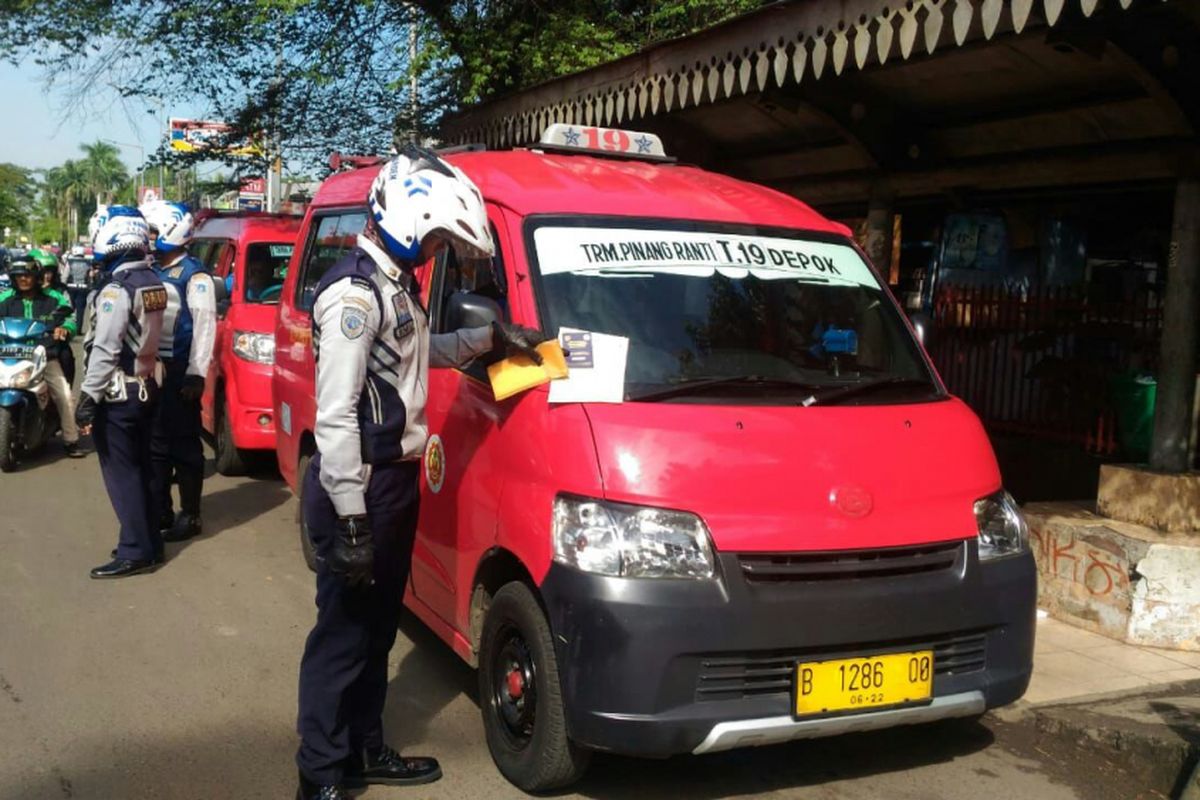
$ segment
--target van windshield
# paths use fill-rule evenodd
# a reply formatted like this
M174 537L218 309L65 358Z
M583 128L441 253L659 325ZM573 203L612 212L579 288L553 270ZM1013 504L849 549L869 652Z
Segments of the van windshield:
M942 393L895 307L857 250L838 237L774 229L706 227L699 223L651 221L635 224L573 219L567 222L533 220L531 233L542 319L549 334L568 328L628 337L625 395L628 400L658 400L819 404L874 404L925 401Z
M278 303L294 246L289 243L254 243L247 246L244 273L246 303Z

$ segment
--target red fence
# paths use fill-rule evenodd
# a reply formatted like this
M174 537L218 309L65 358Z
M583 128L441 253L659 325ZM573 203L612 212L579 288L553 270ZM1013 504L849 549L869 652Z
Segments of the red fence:
M991 430L1013 432L1078 445L1096 455L1108 456L1120 453L1117 424L1120 395L1115 379L1134 370L1154 372L1161 329L1161 300L1154 287L1142 287L1118 301L1100 298L1086 287L1049 288L1034 292L1023 288L942 286L935 297L933 338L929 352L949 390L972 406Z

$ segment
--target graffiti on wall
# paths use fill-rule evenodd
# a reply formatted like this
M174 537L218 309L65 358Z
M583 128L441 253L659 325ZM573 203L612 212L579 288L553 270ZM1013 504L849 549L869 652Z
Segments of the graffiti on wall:
M1091 596L1103 598L1115 594L1126 597L1130 588L1130 565L1126 556L1111 544L1088 536L1079 537L1075 530L1052 528L1043 530L1031 529L1031 543L1034 548L1039 571L1046 575L1082 586Z

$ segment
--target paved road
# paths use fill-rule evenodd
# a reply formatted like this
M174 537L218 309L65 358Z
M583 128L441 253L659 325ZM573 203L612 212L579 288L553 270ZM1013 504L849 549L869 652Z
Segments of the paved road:
M169 563L156 574L115 582L89 581L87 569L106 560L115 538L115 520L103 492L94 455L80 462L62 459L56 442L46 458L0 480L0 754L0 798L189 798L289 798L293 790L294 714L298 656L313 615L313 580L302 563L295 530L295 502L278 477L208 480L204 500L206 531L202 538L168 548ZM601 800L648 797L710 799L738 796L919 799L1012 798L1046 800L1135 796L1112 765L1075 763L1072 748L1039 741L1026 726L987 719L981 723L936 726L661 762L599 757L576 795ZM396 746L441 757L448 775L438 784L418 790L370 789L367 800L394 798L505 798L522 796L497 774L486 752L474 697L474 674L414 620L407 619L395 650L387 723Z

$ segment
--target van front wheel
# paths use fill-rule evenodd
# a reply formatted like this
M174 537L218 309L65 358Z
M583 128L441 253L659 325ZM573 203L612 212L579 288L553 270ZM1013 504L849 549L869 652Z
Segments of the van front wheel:
M573 744L568 737L555 654L550 629L542 609L530 589L524 583L512 582L502 587L492 599L482 632L478 670L480 702L488 748L500 772L515 786L530 793L560 788L576 781L586 770L591 753Z

